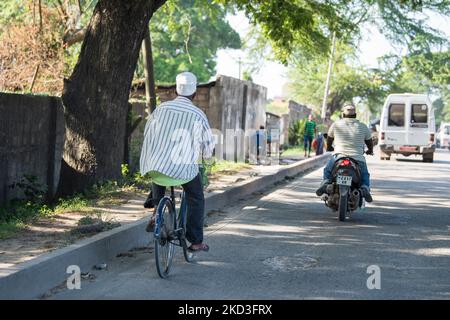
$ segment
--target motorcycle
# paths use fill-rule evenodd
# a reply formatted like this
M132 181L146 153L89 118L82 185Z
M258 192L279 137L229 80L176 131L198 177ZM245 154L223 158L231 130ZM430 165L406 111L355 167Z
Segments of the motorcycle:
M321 197L327 206L333 210L338 212L338 217L340 221L345 221L347 214L365 206L365 201L361 189L361 175L357 161L349 157L343 157L336 160L333 167L332 176L332 182L326 186L326 192Z

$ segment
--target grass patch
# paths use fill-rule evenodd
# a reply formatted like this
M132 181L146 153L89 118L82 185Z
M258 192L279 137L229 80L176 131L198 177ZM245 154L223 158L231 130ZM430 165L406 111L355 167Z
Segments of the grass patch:
M110 217L107 213L98 212L94 212L83 217L79 220L75 229L71 230L71 234L79 234L96 233L113 229L122 225L114 219Z
M63 199L59 199L59 200L57 204L51 211L52 214L61 214L69 212L85 212L90 211L89 206L90 204L88 200L84 198L80 195L77 195L72 198Z
M293 147L289 147L282 152L281 155L285 157L286 156L304 156L304 147L302 146L291 146Z
M0 240L2 240L7 239L13 236L18 232L24 229L27 226L23 223L18 221L11 221L9 222L0 222Z
M212 165L211 170L211 174L226 174L238 172L238 171L246 169L252 169L251 165L241 162L236 163L231 161L217 161Z
M148 192L151 182L150 178L141 176L140 174L129 174L126 166L122 170L123 178L119 181L109 181L97 184L88 189L84 192L73 196L59 199L54 204L48 204L44 203L44 198L45 190L42 186L38 185L34 177L26 177L16 186L23 190L26 196L26 200L13 200L4 206L0 208L0 239L10 238L21 229L33 223L41 218L49 217L71 212L76 212L93 215L97 212L94 208L96 206L103 206L120 205L128 202L124 198L126 192L130 192L143 191ZM106 220L100 217L106 229L117 226L114 222Z

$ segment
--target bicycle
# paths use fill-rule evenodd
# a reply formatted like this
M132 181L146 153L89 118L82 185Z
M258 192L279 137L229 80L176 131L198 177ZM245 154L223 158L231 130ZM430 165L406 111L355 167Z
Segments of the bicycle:
M157 213L154 232L155 250L155 258L158 275L162 278L167 278L171 269L175 246L180 246L183 250L184 259L189 263L193 261L194 253L190 252L187 245L186 234L187 207L184 190L182 193L180 208L177 213L174 187L170 186L171 194L172 195L163 197L160 201L157 208Z

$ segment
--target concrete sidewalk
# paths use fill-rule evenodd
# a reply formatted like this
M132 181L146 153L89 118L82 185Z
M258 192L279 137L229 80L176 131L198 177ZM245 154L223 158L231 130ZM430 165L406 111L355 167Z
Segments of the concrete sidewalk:
M28 262L5 269L0 269L0 299L29 299L38 298L48 290L64 283L69 275L66 272L68 266L73 265L79 266L82 272L89 272L94 265L105 262L121 253L126 252L132 249L147 246L150 239L149 234L144 231L148 216L135 222L94 236L67 247L41 256ZM294 163L290 165L269 167L262 170L257 176L245 179L231 187L218 190L206 194L206 212L223 208L245 197L282 181L288 177L292 177L322 165L327 161L329 153L321 156Z

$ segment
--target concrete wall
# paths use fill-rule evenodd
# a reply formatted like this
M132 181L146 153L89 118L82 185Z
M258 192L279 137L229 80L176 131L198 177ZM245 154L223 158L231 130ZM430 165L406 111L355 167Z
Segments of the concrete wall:
M312 109L311 109L304 105L299 104L291 100L290 102L289 100L289 109L290 125L295 122L299 120L303 119L307 117L312 113Z
M212 128L214 128L220 124L220 118L217 117L217 113L209 106L211 105L210 100L211 90L216 82L212 82L212 83L201 85L197 87L197 93L194 99L193 103L203 111L207 116L209 121ZM164 102L175 99L177 96L175 86L158 86L156 89L156 93L160 100L160 102Z
M20 180L26 175L36 176L39 183L48 187L48 196L54 195L59 181L59 177L64 139L64 121L63 108L60 98L54 97L0 93L0 203L22 196L19 189L9 187Z
M267 147L267 155L272 162L278 160L279 156L279 148L281 144L282 132L281 128L282 124L282 118L279 116L272 113L266 113L266 133L270 142Z
M280 130L281 126L281 117L277 115L270 113L266 113L266 130L268 131L272 129Z
M243 161L248 158L249 150L251 147L251 133L261 126L265 125L265 107L267 103L267 89L248 81L244 81L230 77L224 76L218 76L216 80L206 84L200 84L197 88L197 93L193 103L205 112L211 127L216 137L217 145L216 144L215 156L220 159ZM176 90L174 85L170 86L157 86L156 91L161 103L176 98ZM141 84L134 86L132 97L145 96L145 89Z
M280 133L281 131L280 138L280 144L283 145L288 144L289 131L290 119L289 114L284 114L281 116L280 127Z
M216 86L219 95L214 106L214 110L218 110L222 115L222 123L220 129L223 134L223 157L227 160L243 161L248 159L251 151L256 148L255 132L261 126L265 126L265 107L267 103L267 88L255 84L249 81L245 81L225 76L219 76L217 80ZM216 156L221 157L217 153Z

